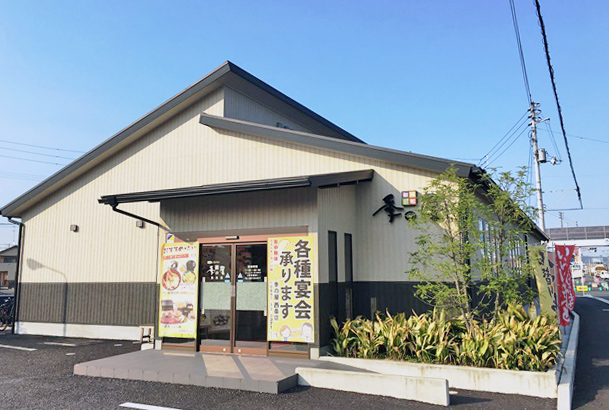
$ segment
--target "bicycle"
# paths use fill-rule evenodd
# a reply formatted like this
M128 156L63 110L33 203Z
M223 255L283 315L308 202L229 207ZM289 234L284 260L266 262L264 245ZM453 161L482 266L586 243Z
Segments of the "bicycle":
M14 312L14 299L9 300L4 302L0 307L0 331L4 331L8 326L13 326Z

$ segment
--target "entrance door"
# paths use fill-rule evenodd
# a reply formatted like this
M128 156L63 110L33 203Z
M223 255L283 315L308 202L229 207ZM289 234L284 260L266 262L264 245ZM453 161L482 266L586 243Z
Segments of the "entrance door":
M267 243L231 243L231 244L203 245L201 253L201 310L199 330L199 338L200 350L215 352L267 355L267 323L266 319L267 293Z

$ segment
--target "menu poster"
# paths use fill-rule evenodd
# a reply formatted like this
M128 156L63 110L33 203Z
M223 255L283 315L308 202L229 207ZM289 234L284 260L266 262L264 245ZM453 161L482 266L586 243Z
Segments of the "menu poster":
M196 317L198 309L197 299L198 291L198 277L199 243L165 243L162 249L160 294L159 313L159 333L160 337L191 338L196 338Z
M313 280L315 276L316 262L315 257L316 253L315 238L311 236L299 236L295 237L274 237L268 239L268 317L268 328L267 337L269 341L279 341L313 343L315 339L314 291Z

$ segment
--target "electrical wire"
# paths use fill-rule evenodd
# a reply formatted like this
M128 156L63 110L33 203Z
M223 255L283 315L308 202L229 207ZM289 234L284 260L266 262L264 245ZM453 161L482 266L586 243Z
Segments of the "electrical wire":
M602 140L593 138L583 137L576 135L567 133L566 135L569 136L582 140L597 142L607 144L609 144L609 141L606 140ZM549 131L545 130L543 130L552 134L558 134L552 130L550 125L550 129Z
M609 144L609 141L602 140L590 138L583 137L577 136L570 134L566 134L572 136L575 138L577 138L583 140L587 140L602 143Z
M68 164L66 164L56 163L52 162L36 160L25 158L0 155L1 158L6 158L10 159L27 161L32 162L47 164L53 165L64 166Z
M74 160L74 158L66 157L50 154L39 153L31 151L24 150L13 148L0 147L0 149L4 150L8 150L16 152L26 153L36 155L55 158L61 159Z
M581 191L576 177L565 129L561 106L559 100L555 81L554 72L551 62L545 26L542 16L539 0L535 0L536 10L542 34L543 41L546 58L555 99L561 127L571 171L575 185L575 188L581 208L583 209L583 204L581 196Z
M16 174L0 172L0 178L9 179L21 180L38 181L39 181L45 178L31 175L14 175Z
M555 137L554 139L554 134L552 131L551 127L551 123L549 120L544 122L545 128L546 126L546 131L549 133L553 148L554 148L556 156L561 159L561 156L559 148L557 142Z
M523 119L527 116L528 111L525 112L510 129L491 149L487 154L486 154L479 160L478 165L480 166L485 163L487 163L490 158L507 143L516 132L518 132L523 125L526 125L526 119L523 123Z
M487 167L491 165L505 153L520 137L524 134L527 129L528 128L524 128L515 138L513 138L511 143L502 151L491 160L491 158L488 160L486 165Z
M85 153L84 151L72 150L53 147L44 146L31 144L17 142L0 139L0 142L10 144L25 146L36 148L51 150L61 151L66 152L77 153L81 154Z
M532 170L533 164L533 148L532 144L530 144L529 149L528 161L527 166L527 186L532 186L533 174ZM530 208L532 201L533 195L529 195L528 199L527 204Z
M527 103L530 103L532 100L528 78L524 56L519 29L514 2L513 0L509 0L514 30L517 42L520 61L522 74L527 98Z

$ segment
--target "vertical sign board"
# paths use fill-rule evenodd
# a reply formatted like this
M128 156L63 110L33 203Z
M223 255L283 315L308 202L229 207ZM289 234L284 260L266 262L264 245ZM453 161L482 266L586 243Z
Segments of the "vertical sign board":
M573 310L575 302L575 295L570 271L571 261L574 251L574 246L555 245L555 250L557 270L556 280L558 312L561 326L567 326L570 322L569 311Z
M314 236L296 236L294 237L274 237L268 239L268 326L267 337L269 341L279 341L313 343L315 339L314 290L313 278L316 277L316 272L317 265L315 257L317 251Z
M550 268L550 263L548 259L547 250L545 245L537 245L533 246L529 246L529 254L535 276L539 294L541 314L551 317L555 320L558 318L557 313L556 293L555 280L555 276Z
M196 338L196 317L198 310L197 296L198 292L198 277L199 243L165 243L162 249L159 315L159 333L160 337L191 338Z

